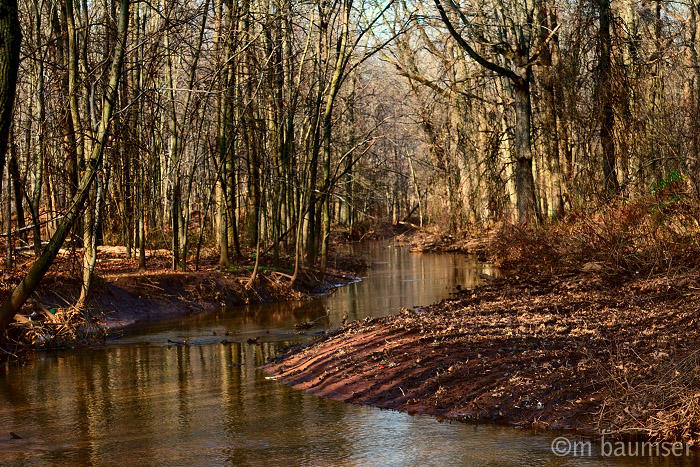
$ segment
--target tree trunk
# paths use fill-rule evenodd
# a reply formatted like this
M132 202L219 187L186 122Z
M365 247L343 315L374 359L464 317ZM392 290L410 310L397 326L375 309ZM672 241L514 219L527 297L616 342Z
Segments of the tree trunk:
M38 60L35 67L36 76L37 120L37 128L35 145L34 150L34 177L31 202L35 213L40 219L40 206L42 195L42 191L44 174L43 172L45 160L44 128L46 117L46 111L44 91L44 65L43 60ZM37 48L41 49L42 45L41 36L42 23L38 0L34 0L33 5L34 20ZM35 255L39 255L41 251L41 228L39 224L35 223L34 234L34 245Z
M19 63L21 36L21 31L18 16L17 0L0 0L0 174L4 167L12 118L12 114L16 91L16 87ZM0 193L2 193L2 181L0 176Z
M85 215L84 234L83 273L81 291L76 307L81 310L86 306L90 291L97 257L98 235L98 229L101 221L102 213L104 190L104 175L100 173L104 162L102 162L98 168L96 187L94 191L95 200L94 203L94 210L89 217ZM92 206L88 206L89 211Z
M320 274L322 278L325 274L328 260L331 216L331 193L332 189L331 182L331 146L332 114L335 100L340 88L345 67L349 32L350 12L352 5L352 0L344 0L343 5L343 15L342 30L337 50L336 61L332 78L329 85L323 117L323 153L324 157L323 168L324 182L321 233L321 253Z
M613 137L614 116L611 61L612 44L611 39L611 14L610 0L599 0L600 23L599 28L599 82L598 95L601 112L600 121L600 135L602 151L602 165L606 195L613 196L617 194L619 188L615 166L616 162L615 145Z
M146 269L146 262L145 245L146 241L145 234L145 225L146 221L145 214L145 186L144 188L145 179L144 174L145 168L141 167L139 170L138 204L138 243L139 247L138 266L139 272L144 272Z
M544 156L549 177L546 183L549 210L547 214L553 218L560 218L563 214L563 179L560 162L558 141L559 137L557 124L559 104L555 96L555 85L557 78L554 67L554 60L557 53L558 42L555 36L550 43L545 44L548 32L556 29L556 17L554 12L547 9L546 2L543 2L540 12L540 24L545 25L542 30L541 40L544 45L540 57L541 82L542 92L541 100L543 109L543 128L541 136L544 140Z
M7 189L6 212L6 252L5 265L7 272L11 271L13 265L12 234L12 190L9 188L11 183L11 175L10 164L8 164L7 177L7 183L8 189Z
M513 85L514 94L516 119L515 120L513 155L515 166L515 181L517 205L518 221L522 223L534 222L540 218L540 211L536 200L531 147L531 111L530 80L525 80L524 86Z
M9 164L9 168L11 176L13 193L14 194L13 198L15 203L15 210L17 218L17 229L21 231L25 227L23 203L22 202L22 190L21 181L18 163L18 149L14 141L10 143L11 147ZM19 233L19 235L26 240L26 232Z
M126 36L129 14L129 0L121 0L118 23L119 40L116 45L103 101L102 114L97 133L96 139L92 147L91 155L80 182L77 192L58 227L39 257L34 263L22 281L15 287L10 296L0 306L0 333L5 331L15 315L33 292L50 267L63 244L71 228L82 212L90 189L103 156L103 149L108 132L113 112L125 49Z
M700 1L692 0L690 7L691 11L690 20L690 45L691 64L693 71L693 75L691 79L691 104L692 158L691 169L694 176L688 178L692 181L695 190L696 196L700 197Z

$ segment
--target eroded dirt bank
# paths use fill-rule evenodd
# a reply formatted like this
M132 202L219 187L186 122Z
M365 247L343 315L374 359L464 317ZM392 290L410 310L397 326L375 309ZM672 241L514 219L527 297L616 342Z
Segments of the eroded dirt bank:
M594 265L583 271L576 269L497 279L472 291L460 291L455 297L421 310L406 310L397 316L352 323L308 346L296 348L264 367L265 371L293 387L333 399L465 421L486 421L528 427L575 430L590 434L606 430L669 439L698 440L699 429L697 409L700 399L698 343L700 318L700 281L698 275L616 278L608 277Z
M79 262L68 252L59 257L54 272L46 277L37 291L11 325L7 340L1 348L3 355L13 356L32 347L58 347L97 343L104 336L134 328L146 322L175 318L193 313L206 313L241 304L304 299L316 295L326 293L334 288L356 280L358 274L366 268L364 261L347 256L335 255L322 281L311 269L302 275L294 287L290 287L291 264L283 258L276 264L262 265L252 286L246 287L252 271L253 259L240 260L234 265L224 268L217 267L215 256L204 258L199 271L173 271L168 268L168 255L153 251L149 259L149 269L139 273L136 261L124 258L124 252L118 247L101 247L96 273L87 308L77 311L74 306L80 293L80 278ZM2 277L5 284L18 282L21 277L20 268L16 275ZM5 287L3 291L8 292L12 287Z
M217 271L179 272L156 271L152 272L99 276L89 304L96 324L111 332L127 329L140 323L173 318L193 313L205 313L243 304L293 300L302 300L310 296L327 292L330 288L356 280L356 276L350 272L332 271L323 282L315 286L305 285L293 289L273 271L260 271L257 279L251 288L246 287L247 277ZM36 308L64 310L73 304L79 292L80 283L77 279L61 278L50 278L34 303Z

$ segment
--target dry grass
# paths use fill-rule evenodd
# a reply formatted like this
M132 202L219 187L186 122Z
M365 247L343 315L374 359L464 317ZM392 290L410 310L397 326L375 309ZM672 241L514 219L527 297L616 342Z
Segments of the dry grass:
M499 265L506 269L520 269L526 267L569 267L580 268L589 263L598 263L609 275L655 274L697 268L700 264L700 203L685 196L677 197L665 200L654 197L632 201L617 201L598 209L571 213L561 222L536 226L526 226L509 224L501 227L491 243L491 254Z
M54 349L86 345L92 345L105 340L106 330L98 324L99 314L95 310L81 311L74 307L48 309L33 301L24 308L32 316L18 315L8 331L5 339L2 344L0 357L16 357L25 353L30 349Z
M603 286L614 288L633 282L645 284L652 289L663 283L665 287L689 297L696 295L700 264L700 200L690 198L683 179L669 184L649 197L632 201L618 200L596 209L574 212L559 222L537 226L503 225L490 243L490 255L498 265L524 275L563 270L596 271L604 280ZM626 351L612 357L600 371L605 397L599 413L599 429L619 434L639 434L652 439L700 442L700 350L695 346L699 340L695 326L690 325L684 335L688 348L656 352L651 355L642 355ZM636 339L645 339L643 329L637 329ZM658 296L663 302L664 291L659 288ZM651 315L655 310L648 309L641 312Z
M600 411L600 428L620 434L640 434L654 440L677 440L695 443L700 442L700 350L694 350L682 358L670 360L670 356L664 352L644 357L638 357L639 362L631 363L646 369L643 375L629 371L630 361L622 360L612 367L605 378L608 383L608 392L609 396Z

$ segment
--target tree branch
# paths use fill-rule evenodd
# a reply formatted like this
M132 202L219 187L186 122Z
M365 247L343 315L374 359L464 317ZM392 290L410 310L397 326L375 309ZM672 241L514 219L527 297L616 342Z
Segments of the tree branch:
M526 85L525 80L513 71L488 60L476 52L456 30L448 16L444 8L439 0L434 0L439 13L443 22L452 36L463 50L474 60L483 67L513 81L516 86L521 87ZM461 19L465 22L465 17ZM453 5L455 9L457 8Z

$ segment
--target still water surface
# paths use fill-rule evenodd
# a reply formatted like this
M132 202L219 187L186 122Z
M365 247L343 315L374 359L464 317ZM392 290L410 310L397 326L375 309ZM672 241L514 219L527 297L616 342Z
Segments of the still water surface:
M135 333L112 341L103 348L41 353L27 365L0 367L0 465L210 465L233 464L264 465L557 465L696 465L696 459L621 459L556 457L550 451L553 434L537 434L509 428L438 422L432 418L340 403L304 394L265 377L258 367L287 344L298 341L342 321L389 314L405 307L426 305L447 297L457 286L474 286L481 272L491 273L488 267L456 254L414 254L386 243L372 243L361 248L371 267L363 281L338 289L334 294L309 301L248 306L214 314L155 324ZM315 320L317 326L301 335L293 330L296 323ZM25 439L8 440L10 430ZM188 345L172 344L187 340Z

